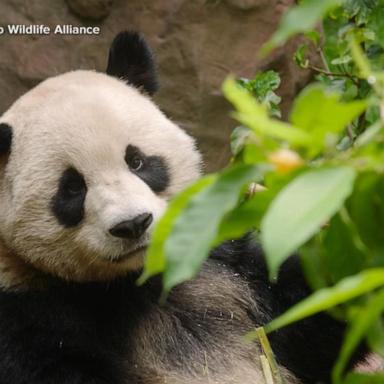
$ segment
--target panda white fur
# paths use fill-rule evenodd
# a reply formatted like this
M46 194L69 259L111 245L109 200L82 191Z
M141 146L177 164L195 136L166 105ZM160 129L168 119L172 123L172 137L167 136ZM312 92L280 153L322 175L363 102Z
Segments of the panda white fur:
M157 278L140 288L135 284L153 225L165 210L169 198L199 177L201 159L193 140L161 112L149 97L157 87L152 55L144 40L137 33L125 32L117 36L111 48L106 74L89 71L75 71L46 80L16 101L0 120L0 384L93 384L208 383L237 384L264 383L257 344L245 343L243 335L254 327L266 323L309 293L302 277L297 259L292 257L282 268L278 283L270 285L261 249L250 236L225 243L214 250L197 278L175 288L164 307L158 303L161 286ZM329 381L330 370L341 342L344 326L323 313L273 334L270 339L286 383Z

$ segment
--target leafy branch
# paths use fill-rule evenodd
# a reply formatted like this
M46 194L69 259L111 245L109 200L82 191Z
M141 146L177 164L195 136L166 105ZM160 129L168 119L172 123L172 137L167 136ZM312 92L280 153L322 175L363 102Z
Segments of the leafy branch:
M304 33L308 41L297 50L294 59L301 68L317 71L316 81L305 88L294 101L288 121L280 121L278 88L280 84L279 74L272 71L257 73L253 79L234 79L230 77L223 83L223 92L234 108L232 115L241 125L233 132L231 146L234 158L226 169L216 174L206 176L176 197L156 227L141 281L161 272L166 293L176 285L195 276L213 246L224 240L237 238L249 231L259 229L271 279L277 279L280 265L296 250L300 253L305 274L314 291L312 295L266 326L266 331L272 331L316 313L343 305L339 315L348 323L348 332L333 373L333 383L338 384L383 383L383 375L350 373L346 371L347 362L360 341L365 339L372 350L384 356L384 231L384 49L384 0L302 0L285 14L278 29L261 51L266 54L298 33ZM314 44L324 67L311 63L307 55L307 47ZM249 193L249 185L257 183L265 185L254 193ZM317 25L322 22L323 37L318 33ZM266 375L272 367L267 358Z

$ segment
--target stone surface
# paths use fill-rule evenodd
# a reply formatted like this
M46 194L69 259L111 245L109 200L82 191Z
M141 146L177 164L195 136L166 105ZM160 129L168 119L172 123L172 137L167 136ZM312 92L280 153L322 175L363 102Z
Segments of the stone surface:
M77 15L86 19L99 20L108 16L111 11L113 3L113 0L66 0L71 10Z
M238 8L244 10L248 10L253 9L260 6L265 6L269 5L270 6L274 6L276 2L277 1L269 0L226 0L227 4L228 4L236 8Z
M74 14L70 9L66 0L1 0L0 5L2 24L43 24L53 27L57 24L90 25L101 26L100 36L62 36L52 34L48 36L10 36L6 34L0 36L0 113L4 111L16 98L47 77L78 68L105 71L108 48L115 34L124 29L140 30L149 41L157 56L161 88L156 98L164 112L197 138L199 146L205 157L208 171L219 169L227 163L229 156L229 135L236 124L229 116L230 107L223 98L220 90L222 81L230 73L250 78L258 70L270 68L280 71L283 81L279 93L283 98L283 108L285 115L295 94L304 86L310 75L293 64L292 57L297 42L293 42L263 60L257 59L256 52L274 31L282 14L294 0L188 0L115 0L108 16L100 22L88 22ZM81 0L90 4L94 1ZM245 10L247 3L250 9Z

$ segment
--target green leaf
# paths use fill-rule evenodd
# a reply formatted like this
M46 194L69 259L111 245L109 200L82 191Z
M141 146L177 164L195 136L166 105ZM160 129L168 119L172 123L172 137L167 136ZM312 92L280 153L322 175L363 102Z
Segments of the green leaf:
M372 74L372 70L369 62L367 58L359 44L356 40L355 38L351 38L350 41L350 46L351 54L359 70L361 78L368 79Z
M305 276L307 281L313 290L317 290L325 287L329 285L326 267L323 262L322 258L323 254L321 244L322 232L312 239L300 249L300 255L302 267Z
M357 275L343 279L333 287L320 289L302 301L268 324L265 328L267 332L271 332L312 315L324 311L355 298L384 285L384 268L375 268L371 269L367 269Z
M281 117L281 113L278 106L279 105L281 101L281 97L280 97L275 93L272 91L268 91L264 99L263 104L266 105L269 111L271 116L279 118Z
M253 230L258 229L260 225L261 219L265 213L274 196L269 190L265 190L256 193L253 197L232 211L224 217L220 225L217 237L214 244L218 244L226 240L239 238L247 232Z
M321 169L304 173L299 176L284 188L274 200L262 221L261 230L261 237L270 271L271 278L275 278L279 267L286 258L313 235L332 216L337 212L352 191L353 184L355 177L355 171L347 167L340 167L336 168Z
M358 230L361 238L365 244L371 251L367 253L371 258L378 257L377 262L381 260L380 264L384 265L383 255L384 247L384 232L379 229L384 227L384 182L382 175L372 172L368 172L360 175L356 182L354 191L348 203L348 208L350 215Z
M344 379L343 384L383 384L384 382L384 374L379 373L377 374L368 374L352 373L354 374L349 374L345 380Z
M376 352L377 353L383 357L384 355L384 326L383 321L382 319L378 319L370 328L368 332L367 337L368 344L372 351Z
M325 40L323 50L329 66L332 72L339 72L342 68L331 65L332 60L336 59L345 55L348 53L348 43L344 37L344 32L342 35L343 37L340 37L341 33L345 30L346 25L348 25L349 21L345 13L342 8L339 8L334 11L327 17L323 21L324 36Z
M263 52L266 53L272 49L285 43L289 38L298 33L313 30L317 22L332 9L342 3L342 0L304 0L298 5L292 7L285 13L278 29L267 43L263 46Z
M170 203L167 210L157 224L154 230L149 248L146 254L143 274L139 277L138 284L142 284L150 277L164 271L166 266L166 261L164 251L164 243L173 228L175 220L186 206L191 197L210 185L216 180L217 175L209 175L199 180L175 197Z
M328 91L324 85L320 84L314 84L307 87L298 97L295 101L293 107L290 117L290 121L296 126L310 133L312 138L312 144L311 153L313 156L325 147L327 134L338 134L344 130L348 124L360 115L367 108L367 103L363 101L341 102L339 93Z
M238 80L238 83L248 90L261 102L262 102L268 92L276 90L280 86L281 80L279 74L272 70L263 72L259 72L255 75L254 79L246 79L242 78Z
M267 162L266 150L267 146L265 142L263 143L263 147L262 147L251 141L253 140L251 139L255 139L254 134L252 131L252 136L250 136L250 140L245 145L243 150L241 154L241 161L245 164L256 164L264 162ZM272 147L276 147L276 143L271 143Z
M369 124L373 124L381 120L380 112L380 108L379 106L375 104L376 105L370 105L367 109L365 116L366 122Z
M363 133L359 135L355 142L355 146L358 147L362 147L370 143L374 140L377 139L378 135L383 129L383 121L380 120L375 123L366 129Z
M254 80L255 84L255 86L258 90L258 94L261 95L266 95L268 91L278 89L281 83L280 75L276 71L270 70L266 71L257 73Z
M374 322L378 319L384 310L384 290L381 290L370 300L368 304L359 310L351 317L345 338L339 356L332 373L333 380L337 383L341 381L342 374L345 369L350 358L357 347Z
M302 68L306 68L308 67L309 61L306 57L306 54L308 49L308 45L306 44L301 44L297 49L295 53L294 54L294 61L298 66Z
M331 61L332 65L338 65L347 64L351 62L352 61L352 57L349 55L344 55L346 56L339 57Z
M218 176L214 183L193 197L188 203L185 209L177 219L170 235L166 240L165 249L167 268L163 277L164 287L166 292L176 285L195 276L208 254L211 246L218 234L218 227L224 215L234 209L238 202L240 193L246 184L259 181L270 167L265 165L256 166L240 165L228 169Z
M255 75L254 79L249 79L241 78L237 80L237 83L245 89L249 91L258 101L268 109L270 115L273 116L280 117L281 115L278 105L281 101L281 98L274 92L280 85L281 80L279 74L272 70L263 72L259 72Z
M312 41L315 45L319 45L321 41L321 35L319 31L317 30L312 30L305 33L305 37Z
M243 149L248 140L251 133L251 131L247 128L243 126L237 126L233 131L231 135L231 140L230 144L231 148L231 151L234 156L238 155Z
M247 126L254 131L257 136L267 136L288 142L294 147L306 147L310 145L310 136L303 131L288 124L270 118L266 115L258 114L259 110L255 113L250 114L244 113L234 113L233 115L238 121Z
M332 283L335 283L344 277L358 273L364 266L367 249L362 242L359 236L354 223L349 217L345 209L341 213L333 217L326 231L322 249L323 253L322 258L324 263L331 278Z
M269 117L267 108L262 105L245 90L238 85L232 78L228 78L224 81L223 88L223 92L226 97L236 108L238 112L234 113L234 117L243 124L253 130L258 137L267 136L277 139L284 140L290 143L294 146L305 146L311 144L311 139L309 135L302 130L282 122Z
M368 28L372 30L375 34L375 36L378 41L383 48L384 48L384 4L381 0L381 4L375 6L374 8L374 12L371 12L368 24Z

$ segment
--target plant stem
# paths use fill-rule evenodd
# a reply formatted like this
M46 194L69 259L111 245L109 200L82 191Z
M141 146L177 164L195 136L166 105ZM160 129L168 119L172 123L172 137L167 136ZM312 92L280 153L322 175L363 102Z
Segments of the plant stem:
M266 384L274 384L273 376L272 373L270 365L265 355L260 355L260 358L264 376Z
M276 384L283 384L283 382L282 378L280 374L279 368L275 359L274 356L273 352L268 339L266 335L265 331L263 327L259 327L257 328L256 329L256 333L261 345L263 351L267 359L273 376L275 380Z
M336 73L328 71L318 67L312 65L308 65L307 68L330 77L332 80L334 76L335 77L346 77L351 79L355 84L356 85L358 85L358 80L353 75L346 73Z
M329 73L331 73L329 66L327 61L323 50L321 46L317 49L323 64L326 71ZM333 79L333 75L331 74L329 74L330 78Z

